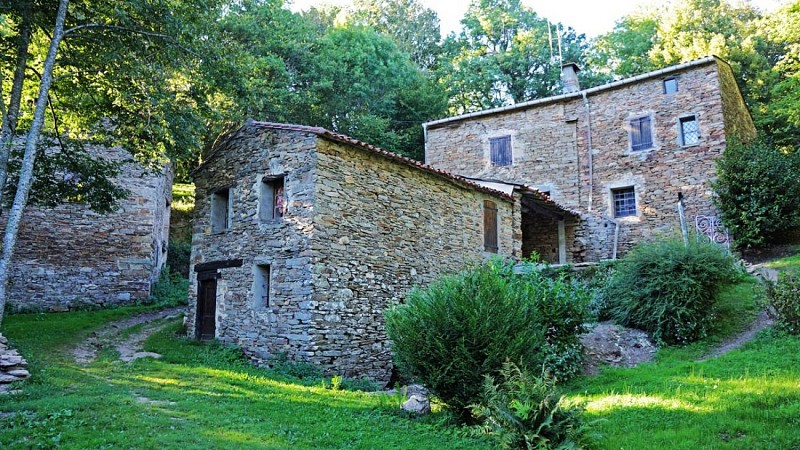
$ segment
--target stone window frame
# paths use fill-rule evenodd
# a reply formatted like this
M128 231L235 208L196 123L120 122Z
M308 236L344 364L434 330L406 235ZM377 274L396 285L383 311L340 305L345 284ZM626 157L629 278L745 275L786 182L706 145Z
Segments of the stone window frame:
M677 132L678 145L681 147L691 147L700 145L703 136L701 130L699 116L697 113L689 113L681 115L676 118ZM697 142L687 144L685 141L685 138L683 126L684 122L693 121L697 124Z
M648 111L634 114L629 114L625 121L624 127L628 135L627 144L627 152L631 154L645 154L651 152L660 148L657 141L655 131L655 115L653 111ZM649 119L650 129L650 139L651 137L650 147L638 149L634 149L633 142L633 133L632 122L645 118Z
M489 162L492 167L510 167L514 165L514 154L513 150L514 146L514 140L511 133L501 134L502 135L491 136L488 138L489 142ZM493 141L497 141L502 140L507 140L508 144L508 156L509 158L508 163L504 163L504 161L496 162L493 157L492 146Z
M282 222L288 207L288 196L286 192L286 173L267 175L262 176L259 180L258 187L259 191L258 208L257 216L259 222L265 224ZM278 198L276 195L275 184L278 184L282 190L283 204L283 211L276 219L275 214L275 209ZM270 197L269 212L265 209L265 201L267 196Z
M235 185L226 185L228 186L219 187L211 190L209 194L210 204L210 210L211 234L217 234L229 232L233 227L233 200L235 189ZM221 202L219 199L222 195L224 191L227 197L225 210L226 210L225 218L223 226L221 227L216 223L220 220L217 218L219 209Z
M668 95L676 94L679 90L679 83L678 78L673 76L674 77L669 77L662 79L663 94ZM668 87L668 82L674 82L674 90L670 90Z

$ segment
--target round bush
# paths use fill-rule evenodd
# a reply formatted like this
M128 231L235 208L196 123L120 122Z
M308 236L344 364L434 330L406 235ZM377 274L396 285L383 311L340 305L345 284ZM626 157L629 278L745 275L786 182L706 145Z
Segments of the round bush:
M545 277L533 266L524 274L515 275L512 264L496 260L469 269L457 275L445 276L425 289L416 289L409 294L405 304L395 306L386 311L386 329L393 346L395 364L404 375L426 386L464 421L471 421L468 405L478 402L484 376L497 374L507 359L524 367L541 368L563 380L581 371L582 351L577 335L582 331L590 295L585 288L561 278L554 280Z
M705 337L708 329L715 316L714 308L719 290L736 275L737 271L733 258L720 246L710 243L694 243L686 246L678 239L639 244L620 262L606 289L606 314L620 324L645 330L652 333L659 344L686 344Z

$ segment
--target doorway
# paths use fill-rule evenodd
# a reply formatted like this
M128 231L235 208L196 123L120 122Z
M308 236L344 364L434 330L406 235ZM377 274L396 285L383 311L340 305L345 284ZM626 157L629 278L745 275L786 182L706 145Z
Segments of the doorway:
M196 328L197 338L203 340L215 339L216 329L216 294L217 282L216 277L202 277L198 276L198 300L196 316L197 320Z

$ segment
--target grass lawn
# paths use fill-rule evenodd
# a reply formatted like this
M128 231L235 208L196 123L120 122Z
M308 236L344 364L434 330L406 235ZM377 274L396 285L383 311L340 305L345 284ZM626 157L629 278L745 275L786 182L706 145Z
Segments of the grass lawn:
M795 254L791 256L783 258L767 263L766 266L772 269L780 271L787 271L800 272L800 245L793 247Z
M0 413L17 413L0 419L0 448L171 448L364 449L474 449L492 447L489 441L461 436L445 424L444 413L420 419L405 417L399 411L400 397L325 389L319 381L306 383L253 368L237 359L231 350L218 345L202 345L178 336L179 323L173 323L146 341L146 349L164 355L160 360L144 359L128 364L120 362L109 351L87 367L80 367L69 358L68 349L105 321L120 318L143 309L122 308L108 311L7 316L3 332L31 361L33 377L22 385L22 394L0 397Z
M631 369L606 368L598 377L580 377L566 387L569 401L586 403L586 420L597 420L594 428L603 435L598 447L607 449L800 449L800 337L791 337L769 330L762 332L757 339L723 356L703 362L695 362L724 338L742 330L757 312L760 287L755 281L749 280L725 289L721 295L716 328L707 340L686 347L660 349L654 362Z

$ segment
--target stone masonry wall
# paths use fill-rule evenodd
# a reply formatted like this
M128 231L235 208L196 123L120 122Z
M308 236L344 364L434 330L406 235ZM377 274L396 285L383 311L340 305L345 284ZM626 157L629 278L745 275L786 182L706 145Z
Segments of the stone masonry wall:
M22 309L39 308L58 311L85 305L103 306L128 303L149 297L151 285L156 280L167 257L169 209L171 194L172 171L168 167L163 174L148 174L136 163L125 163L115 182L131 192L130 196L120 201L118 210L108 214L95 213L82 203L65 203L52 208L30 206L25 210L10 274L9 301L13 308ZM93 152L109 159L119 160L128 159L128 153L120 149L92 148Z
M312 266L310 237L314 229L314 184L316 180L315 153L316 136L306 133L261 130L252 126L246 126L232 137L218 152L219 157L208 162L195 176L196 191L190 274L191 284L187 323L189 335L194 335L198 282L194 267L201 263L241 258L243 266L221 269L217 286L216 335L221 342L238 344L252 359L265 360L277 353L286 352L292 359L299 359L312 350L313 325L311 320L312 298L311 278ZM259 187L263 176L285 175L284 184L287 200L287 209L281 221L264 222L259 219ZM227 231L211 233L211 192L224 187L231 187L232 213L231 228ZM253 296L256 267L268 263L271 269L270 297L269 306Z
M531 184L550 193L553 199L565 206L592 216L578 232L578 239L585 241L587 261L610 254L614 236L609 237L610 220L619 222L619 256L637 242L659 235L680 233L677 210L678 192L684 195L688 223L693 228L695 215L717 215L711 200L712 192L710 182L715 176L715 162L724 150L727 138L725 124L738 123L737 129L751 129L752 122L733 84L722 89L720 82L728 78L729 69L725 63L713 60L683 70L589 93L587 97L590 113L593 172L590 181L586 107L580 95L544 104L428 127L426 157L430 165L459 174ZM629 120L644 115L650 116L653 126L654 149L630 151ZM512 167L491 167L488 162L489 137L511 133L514 162ZM636 190L637 216L614 219L613 215L611 189L631 186ZM682 146L679 140L679 118L697 116L701 139L697 145ZM674 77L678 80L678 93L664 94L663 78Z
M387 382L391 371L391 354L384 327L383 312L389 305L402 301L413 286L424 286L442 274L456 272L466 264L489 257L483 247L483 200L489 200L497 204L499 227L499 255L519 256L520 243L514 241L515 229L514 204L511 200L457 185L440 177L356 148L320 140L318 160L317 205L314 234L312 238L314 295L312 319L315 327L314 345L317 349L309 358L328 367L331 372L349 376L365 376Z

